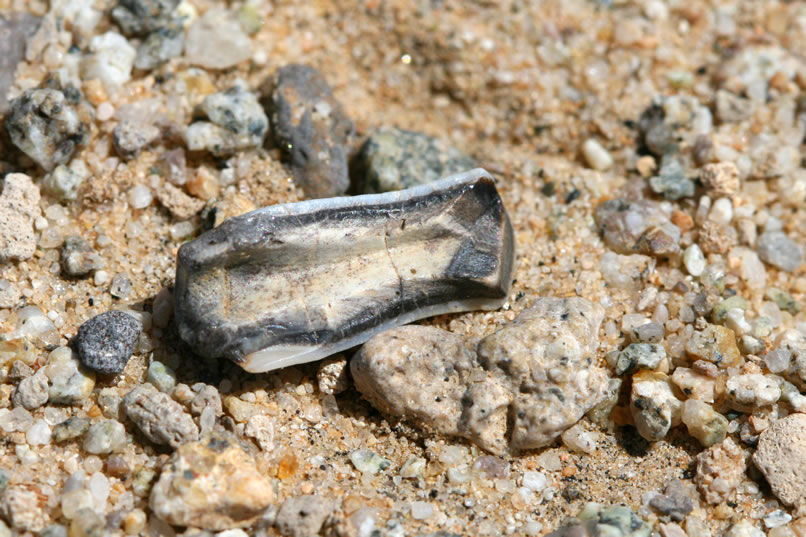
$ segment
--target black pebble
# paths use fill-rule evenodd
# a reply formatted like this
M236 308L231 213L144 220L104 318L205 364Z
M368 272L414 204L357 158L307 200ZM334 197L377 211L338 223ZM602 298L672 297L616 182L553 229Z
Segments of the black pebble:
M139 338L142 328L140 322L134 317L121 311L108 311L89 320L80 326L74 342L81 363L86 367L97 372L105 374L122 372L131 356L135 345Z

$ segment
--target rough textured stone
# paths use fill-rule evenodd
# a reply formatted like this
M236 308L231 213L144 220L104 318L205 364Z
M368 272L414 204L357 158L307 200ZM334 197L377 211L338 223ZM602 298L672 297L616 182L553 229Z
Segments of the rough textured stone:
M174 217L180 220L187 220L201 211L204 207L204 202L197 198L188 195L172 184L166 183L157 191L157 197L161 204L169 210Z
M275 143L283 152L293 171L296 179L309 197L320 198L343 194L349 188L348 163L348 146L354 133L354 127L321 74L315 69L306 65L291 64L278 69L272 81L268 108L270 115L272 131Z
M352 164L355 168L354 178L357 182L356 191L360 193L377 193L404 189L420 184L432 182L442 177L475 168L473 160L465 154L435 138L422 133L393 128L381 128L370 136L363 144Z
M40 505L38 494L24 485L18 485L7 488L0 498L0 513L11 525L16 530L39 532L44 528L48 520L44 504Z
M714 445L697 455L697 472L694 480L706 501L711 504L719 504L729 499L741 481L746 468L745 456L741 448L729 437L720 443Z
M333 503L328 499L315 495L304 495L291 498L285 501L278 511L275 525L282 535L289 537L306 537L318 535L327 518L334 509Z
M42 406L47 402L49 395L49 389L47 377L43 372L38 373L23 379L19 383L12 397L12 401L15 406L21 406L29 410L33 410Z
M753 461L765 476L774 494L785 504L794 508L796 516L806 516L806 414L796 413L776 421L761 433Z
M83 323L79 328L75 340L75 346L82 364L91 370L107 374L112 373L116 374L122 372L131 356L142 330L142 326L138 319L124 312L113 310L101 314Z
M26 174L7 174L3 181L2 195L0 195L0 263L13 259L27 259L34 255L36 247L36 238L33 227L34 220L41 214L39 206L40 194L39 189Z
M8 114L5 120L5 127L12 142L22 151L43 168L48 171L69 160L77 148L87 143L89 136L89 131L77 108L81 98L77 90L70 88L64 90L45 88L28 89L19 97L11 101Z
M566 299L540 298L533 307L523 312L512 322L480 342L476 354L462 338L442 330L419 326L404 327L379 334L367 342L351 363L351 370L357 389L384 413L404 418L444 434L467 437L483 448L494 453L525 450L549 444L566 429L575 423L602 398L607 385L606 372L592 365L598 330L603 314L601 307L579 298Z
M249 526L273 500L273 485L260 475L251 456L239 446L237 438L227 435L206 435L199 441L186 444L180 447L163 469L159 479L152 489L149 501L150 508L159 517L172 525L189 526L218 531Z
M173 308L180 336L201 356L231 358L248 371L259 372L322 358L361 343L379 331L436 314L469 310L498 308L507 297L512 278L514 248L511 225L491 177L481 169L401 192L272 206L231 219L179 248Z
M739 192L740 184L739 171L734 163L731 162L710 163L702 167L701 174L701 181L703 185L710 193L713 197L732 196Z
M129 160L137 156L141 150L150 145L158 139L161 134L160 130L156 126L145 123L129 121L121 121L113 130L113 144L117 153L125 160Z
M324 394L333 395L343 392L349 387L350 382L347 361L342 355L337 357L323 361L318 369L317 376L319 391Z
M192 418L184 410L181 404L175 401L167 394L157 391L150 383L136 387L124 397L122 404L126 414L151 441L158 444L168 445L175 448L198 439L199 431Z

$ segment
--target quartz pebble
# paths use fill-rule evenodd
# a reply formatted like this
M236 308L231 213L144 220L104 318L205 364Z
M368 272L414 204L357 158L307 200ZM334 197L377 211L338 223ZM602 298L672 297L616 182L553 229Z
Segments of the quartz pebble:
M712 406L702 401L695 399L688 399L683 403L681 415L681 419L686 426L690 435L695 438L706 448L723 441L727 435L729 423L726 418L714 410Z
M0 309L9 309L15 307L19 301L22 295L21 292L16 284L4 278L0 280Z
M147 372L146 381L155 386L160 391L166 393L172 391L176 383L176 373L169 367L161 362L155 360L150 363Z
M119 422L115 420L103 420L90 426L84 438L83 445L83 449L89 453L99 455L104 455L121 450L127 444L127 436L124 426Z
M759 257L765 262L778 268L783 271L792 272L798 269L803 262L803 252L802 247L791 239L783 231L767 231L758 237L756 247Z
M680 423L680 412L682 403L674 394L669 377L663 373L647 371L641 371L633 376L630 408L636 428L642 437L650 441L656 441L664 438L671 428Z
M795 516L803 516L806 512L806 414L795 413L775 422L761 433L753 461L768 481L773 492L783 504L794 507Z
M256 469L253 458L240 447L237 438L223 434L212 434L179 447L170 460L164 467L159 479L151 491L149 505L154 514L171 525L190 526L216 531L250 526L274 499L273 486Z
M26 432L26 439L29 446L33 446L46 445L50 443L52 434L51 433L51 429L47 422L42 419L37 419Z
M189 63L210 69L227 69L249 58L251 51L251 40L244 32L237 20L228 10L217 8L207 10L201 17L194 21L188 31L185 43L185 57Z
M277 512L275 526L282 535L289 537L305 537L318 535L323 526L335 507L331 501L318 495L304 495L290 498L286 500Z
M728 378L726 384L726 392L728 403L733 409L745 412L751 412L756 409L774 404L780 399L781 395L780 383L773 377L755 373L735 375Z
M59 164L48 174L44 178L41 183L41 187L43 191L63 201L72 201L77 199L79 190L82 184L89 174L85 166L74 164L78 161L75 158L70 168L63 164Z
M50 353L45 368L45 373L50 381L49 397L48 401L53 403L73 405L82 403L90 394L95 384L95 373L87 369L80 363L78 355L68 347L59 347Z
M112 31L93 37L89 44L89 54L82 59L81 66L82 78L86 80L93 79L100 80L108 92L113 93L119 90L131 77L131 72L136 55L136 50L130 45L125 37Z
M354 133L353 124L344 112L321 73L312 67L296 64L291 64L279 68L271 81L269 111L270 123L275 144L282 150L294 173L297 181L309 197L320 198L343 194L349 186L347 147Z
M149 206L152 203L153 197L152 193L149 187L144 185L136 185L129 190L127 194L127 199L130 205L135 209L142 209Z
M458 150L433 137L417 132L388 127L383 127L372 134L361 147L356 157L355 164L358 181L356 190L361 193L378 193L404 189L420 184L432 182L446 176L469 170L475 167L473 160Z
M582 152L588 165L593 169L603 171L609 169L613 164L613 158L610 154L596 139L590 138L585 141L582 146Z
M69 161L76 149L86 144L89 137L87 124L77 108L81 97L79 92L72 88L63 90L47 88L28 89L19 97L11 101L9 112L5 120L5 126L13 143L22 151L47 171L53 170L58 165Z
M72 417L54 426L52 433L52 438L54 442L59 443L80 437L86 433L90 427L90 420L85 418L77 417Z
M36 247L36 239L33 227L35 219L40 216L39 202L40 198L39 188L34 184L29 176L17 173L13 173L5 176L0 197L0 263L15 259L27 259L34 255Z
M123 371L130 358L141 333L142 325L135 317L121 311L112 310L101 314L87 321L80 326L75 340L75 346L82 364L89 369L105 374L116 374Z
M350 454L350 460L356 468L362 473L375 474L387 468L391 465L391 461L380 456L368 449L358 449Z
M697 244L693 244L687 248L684 252L683 260L687 271L693 276L698 277L705 271L706 261L703 252Z

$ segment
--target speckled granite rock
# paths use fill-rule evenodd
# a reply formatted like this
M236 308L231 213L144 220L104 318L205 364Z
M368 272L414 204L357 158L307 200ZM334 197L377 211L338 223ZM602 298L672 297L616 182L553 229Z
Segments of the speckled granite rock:
M142 330L142 325L136 318L124 312L112 310L101 314L87 321L80 326L75 340L75 346L82 364L89 369L102 373L118 373L122 372L131 356Z
M275 144L283 151L296 179L309 197L320 198L343 194L349 188L348 163L349 145L354 134L353 122L348 118L323 77L316 69L305 65L292 64L279 68L272 79L268 108Z
M188 148L193 151L206 150L217 156L230 155L240 150L261 146L268 128L268 120L255 95L247 90L243 84L237 84L225 91L209 95L203 101L199 108L210 121L196 121L186 129L185 136Z
M360 193L377 193L404 189L409 187L434 181L442 177L475 168L473 160L454 147L449 146L440 140L422 133L393 128L381 128L370 136L363 144L351 165L355 167L353 174L357 183L355 190Z
M212 434L180 447L163 469L159 479L152 489L149 500L149 506L156 515L172 525L191 526L208 530L218 531L249 526L274 499L272 484L257 471L252 456L241 448L236 437L222 434Z
M449 435L466 437L488 451L499 454L531 449L549 444L593 407L603 397L607 384L606 373L594 365L594 352L598 344L598 328L603 316L602 308L580 298L563 299L541 298L529 309L521 313L515 320L481 341L475 353L462 338L443 330L419 326L404 327L382 333L369 340L351 362L351 371L357 389L384 413L410 420L419 425Z
M806 414L796 413L775 422L761 433L757 450L753 456L753 461L763 474L769 483L773 492L784 504L794 507L796 516L806 516Z
M10 102L8 114L5 119L5 127L12 142L22 151L46 170L52 170L57 165L67 162L78 147L86 144L89 138L88 126L82 119L77 108L80 102L80 93L72 87L63 90L48 88L36 88L27 90L19 97Z
M546 537L598 537L602 536L613 537L649 537L652 532L652 527L636 515L632 510L624 506L605 506L592 502L585 505L583 509L576 517L566 520L563 526L547 535Z

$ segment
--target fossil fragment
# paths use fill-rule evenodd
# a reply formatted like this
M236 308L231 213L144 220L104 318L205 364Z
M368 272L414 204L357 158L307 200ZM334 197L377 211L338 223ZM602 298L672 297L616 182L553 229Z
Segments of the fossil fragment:
M477 168L427 185L383 194L324 199L267 207L229 220L179 249L174 310L180 334L201 356L232 358L248 371L259 372L316 360L362 343L376 333L432 315L477 309L495 309L505 301L510 287L514 256L512 227L490 174Z

